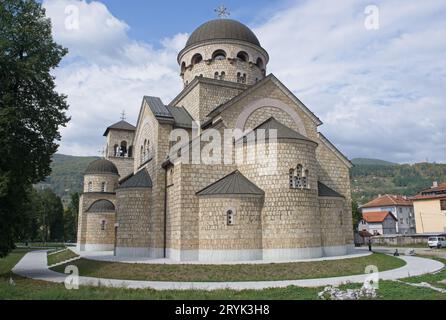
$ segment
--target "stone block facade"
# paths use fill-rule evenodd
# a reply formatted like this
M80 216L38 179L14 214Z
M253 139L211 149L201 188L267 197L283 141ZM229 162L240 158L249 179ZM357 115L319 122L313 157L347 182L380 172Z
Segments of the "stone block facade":
M209 163L182 163L168 157L173 143L168 139L178 120L164 116L170 112L166 106L143 100L136 127L121 121L107 129L106 157L113 165L103 164L107 172L85 175L85 184L80 206L78 240L80 247L100 243L113 243L118 256L164 257L179 261L263 260L276 261L346 254L350 251L353 241L349 171L351 164L317 129L323 123L290 91L273 75L265 76L268 54L249 31L230 21L218 21L235 30L231 38L202 39L202 33L194 43L188 43L177 57L185 87L170 103L169 107L184 107L194 121L200 124L199 137L187 147L190 153L196 144L200 153L211 152L207 141L199 141L213 129L224 137L225 129L239 129L245 133L273 119L286 135L268 144L260 143L253 149L236 139L231 140L232 150L213 150L213 155L219 154L232 161ZM261 191L261 195L248 193L231 185L225 185L213 194L201 195L201 191L228 177L235 172L243 177L233 181L248 181L250 186ZM93 215L86 212L91 204L98 199L109 199L116 207L116 215L101 213ZM97 228L105 218L115 219L116 231L110 234L98 232ZM295 185L291 173L300 171L305 178L305 185ZM116 155L116 146L127 146L127 156ZM246 161L236 162L236 153L242 154ZM137 180L143 170L147 174L146 181ZM267 151L259 156L257 148L261 147ZM329 192L320 188L321 182ZM237 193L228 192L232 187ZM104 181L108 188L102 188ZM242 80L239 75L247 75Z

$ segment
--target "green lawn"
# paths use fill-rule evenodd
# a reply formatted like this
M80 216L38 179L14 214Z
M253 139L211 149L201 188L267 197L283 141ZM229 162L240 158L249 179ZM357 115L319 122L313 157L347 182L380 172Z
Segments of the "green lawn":
M252 299L256 300L271 299L281 299L316 300L318 292L323 288L301 288L293 286L282 288L259 290L218 290L214 291L190 290L183 291L179 290L157 291L149 289L125 289L98 287L81 287L77 290L67 290L63 285L27 279L11 274L10 270L28 250L17 249L6 258L0 259L0 299L59 299L63 300L76 299L177 299L185 300L190 299L220 299L224 300L241 299ZM446 294L442 294L426 288L418 288L392 281L379 281L378 299L398 300L411 299L446 299ZM408 282L412 281L416 282L430 280L434 282L438 279L446 279L446 269L434 275L428 275L404 279ZM340 289L361 287L357 283L340 287ZM11 276L14 280L14 285L8 284ZM445 259L437 259L446 264Z
M52 248L57 250L65 248L67 246L63 243L59 242L29 242L27 243L16 243L16 246L19 247L25 247L30 249L37 248Z
M47 262L49 266L61 262L77 257L79 256L69 249L65 249L65 250L54 253L48 252L47 257Z
M308 262L284 263L258 264L220 265L176 264L137 264L95 261L93 260L81 259L68 263L72 265L76 265L79 269L80 275L93 277L136 280L167 281L251 281L274 280L288 280L329 277L358 274L364 273L365 267L369 265L375 265L381 271L402 267L405 263L403 260L386 255L377 253L364 257L339 260L332 260ZM61 265L51 269L58 272L63 272L66 265Z

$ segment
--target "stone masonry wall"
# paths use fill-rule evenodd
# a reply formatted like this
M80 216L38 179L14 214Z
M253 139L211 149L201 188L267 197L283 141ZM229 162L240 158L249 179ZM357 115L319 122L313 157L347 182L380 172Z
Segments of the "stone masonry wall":
M199 200L200 209L199 222L199 233L200 237L199 242L199 246L200 250L217 250L221 249L226 250L257 249L262 249L262 224L261 213L263 202L263 197L252 197L247 196L234 198L235 197L201 196ZM230 208L234 213L234 225L228 225L226 213Z
M122 157L109 157L108 160L109 160L113 163L114 163L118 170L121 179L133 173L134 165L134 158Z
M88 193L84 193L80 195L79 204L78 226L77 235L77 243L85 246L87 239L87 215L86 210L90 207L92 203L98 200L103 199L111 201L116 207L116 197L115 193L107 193L92 192Z
M218 84L201 82L195 85L187 95L186 95L175 104L177 106L183 106L190 114L194 120L202 122L207 119L207 114L219 105L224 103L242 92L243 86L232 84L225 81L218 81Z
M346 165L333 151L328 148L322 140L318 139L319 145L316 151L317 163L319 175L319 180L345 197L344 208L343 207L344 217L343 230L345 237L346 244L353 244L353 236L351 206L350 174L349 169Z
M345 201L343 198L327 197L320 197L319 199L321 215L322 241L322 246L337 246L346 245L344 228L345 218L344 216L348 213L345 212Z
M84 192L101 192L102 183L104 182L106 183L105 188L105 192L114 192L115 188L117 187L119 175L109 174L89 174L84 176L84 184L83 188ZM89 191L88 188L90 181L91 183L92 189Z
M186 86L190 82L197 76L203 75L204 77L213 78L215 72L220 72L224 71L226 75L225 80L237 82L236 72L246 73L247 77L246 84L254 84L256 80L261 80L264 76L267 62L267 58L262 51L251 45L240 42L232 43L207 43L203 45L192 48L183 54L180 58L180 65L184 63L186 67L183 76L183 81ZM218 50L223 50L226 54L226 60L212 60L212 54ZM248 55L248 62L244 62L236 58L239 51L245 51ZM201 54L203 61L192 66L192 57L196 54ZM256 64L258 58L262 59L263 63L263 69L259 68Z
M241 172L265 192L265 201L262 212L263 244L263 249L274 249L319 247L321 243L320 217L317 186L317 170L315 158L315 152L316 144L299 140L288 141L279 141L277 145L278 158L277 165L277 173L265 174L265 166L257 161L253 164L245 164L238 167ZM295 168L300 163L308 172L309 189L289 189L289 169Z
M115 237L114 227L115 221L115 212L111 213L87 213L87 225L86 240L86 244L107 244L114 245ZM105 230L102 230L102 221L105 221Z
M133 146L134 132L135 131L133 131L110 129L107 135L106 140L106 151L105 156L108 160L109 157L113 157L115 156L115 152L114 147L117 146L121 146L121 142L126 142L127 150L129 150L129 147Z
M149 248L149 222L151 199L151 189L147 188L129 188L125 189L117 189L116 197L117 199L117 221L118 225L117 240L117 247L132 247Z

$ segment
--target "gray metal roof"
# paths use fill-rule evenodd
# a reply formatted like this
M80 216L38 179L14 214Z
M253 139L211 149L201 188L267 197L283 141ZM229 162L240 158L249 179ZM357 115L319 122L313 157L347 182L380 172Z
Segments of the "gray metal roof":
M157 97L143 96L146 102L155 116L157 120L167 121L175 126L183 128L192 128L192 123L193 119L184 107L167 106L163 103L161 99Z
M159 97L145 96L144 97L144 98L146 102L155 116L155 117L159 118L159 117L173 120L173 117L162 101Z
M244 176L237 170L236 170L199 191L196 194L200 196L207 195L264 195L264 191L259 188L252 182Z
M114 174L119 175L118 170L116 166L111 161L104 159L99 159L90 163L84 173L85 175L90 174Z
M317 144L317 143L288 127L278 121L274 117L270 117L251 131L255 131L261 129L265 130L265 138L269 138L269 134L270 130L277 130L277 139L293 139L309 141Z
M184 107L165 106L174 118L174 125L178 127L185 128L192 128L192 125L193 119Z
M115 207L111 201L103 199L93 202L91 205L87 210L86 212L89 213L94 213L109 212L113 212L115 211Z
M103 135L106 136L108 133L110 129L117 130L131 131L135 131L136 129L136 127L127 122L123 120L120 121L108 127L107 128L104 133Z
M330 197L343 197L343 196L334 190L322 183L323 182L318 181L318 194L319 196Z
M186 47L194 45L198 43L219 39L226 39L243 41L248 42L255 45L260 47L260 43L258 39L254 33L245 25L235 20L229 19L216 19L207 22L199 26L191 35L186 43Z
M150 176L146 169L142 169L135 174L131 175L121 182L119 188L152 188L153 184Z

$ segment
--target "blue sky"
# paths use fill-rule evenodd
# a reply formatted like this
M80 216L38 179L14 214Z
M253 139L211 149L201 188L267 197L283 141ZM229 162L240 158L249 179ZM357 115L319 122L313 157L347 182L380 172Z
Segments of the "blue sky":
M223 2L231 13L230 17L246 24L253 30L271 57L266 71L275 75L325 123L318 128L326 136L349 158L360 157L378 158L401 163L409 163L427 161L446 162L446 142L444 131L446 120L446 61L444 54L446 50L446 2L442 0L409 1L401 0L373 1L379 13L379 25L377 29L366 28L369 1L351 0L333 1L327 0L239 1L232 0ZM54 72L58 90L68 95L70 122L67 127L62 129L61 153L77 155L97 155L104 143L102 133L107 126L117 121L122 110L126 111L129 122L135 123L143 95L159 96L167 104L182 88L176 57L192 31L202 23L216 17L214 10L222 1L124 1L42 0L52 21L54 39L69 49L69 54ZM75 7L78 14L78 28L67 28L67 8Z
M136 0L127 1L117 0L105 0L99 1L105 4L112 14L129 23L131 27L129 31L129 37L138 40L151 42L158 46L157 42L162 38L169 37L178 33L191 32L201 23L216 18L215 9L223 3L228 9L230 13L230 18L254 24L260 23L265 20L269 12L285 6L290 1L247 0L243 1L237 0L222 1L206 0L180 1L158 1Z

